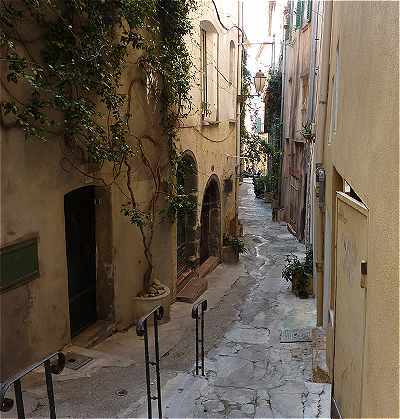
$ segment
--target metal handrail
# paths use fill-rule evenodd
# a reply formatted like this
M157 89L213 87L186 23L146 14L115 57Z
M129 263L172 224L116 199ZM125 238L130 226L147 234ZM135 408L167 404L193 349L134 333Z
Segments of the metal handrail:
M50 416L51 419L55 419L56 417L54 394L52 378L52 374L60 374L63 370L65 366L65 355L61 352L56 352L50 355L49 355L40 361L28 367L11 377L1 384L0 393L0 412L8 412L13 408L14 402L12 399L6 397L6 394L11 385L14 385L15 398L18 417L20 419L24 419L25 415L21 384L21 379L25 376L43 365L45 369L45 374ZM56 356L57 358L56 363L52 362Z
M208 309L208 304L206 299L201 300L192 307L192 318L196 320L196 346L195 344L196 352L196 375L199 375L199 343L201 343L201 366L202 376L206 375L205 374L204 359L204 312ZM199 327L198 323L199 319L199 309L201 309L200 314L200 332L201 336L199 340Z
M136 332L138 336L144 336L145 358L146 378L147 396L148 418L152 418L152 407L151 403L153 399L158 401L158 408L159 418L162 418L161 384L160 379L160 364L159 349L158 326L158 322L163 318L164 310L162 306L159 305L154 307L152 311L138 320L136 327ZM153 314L154 322L154 340L155 362L149 360L149 354L148 329L147 323ZM157 396L152 396L150 384L150 366L155 366L156 372Z

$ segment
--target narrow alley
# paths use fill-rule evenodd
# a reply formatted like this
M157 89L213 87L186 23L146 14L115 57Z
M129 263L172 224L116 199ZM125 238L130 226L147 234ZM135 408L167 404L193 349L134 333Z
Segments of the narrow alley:
M171 321L160 326L161 364L161 376L163 384L163 417L184 417L329 417L330 401L330 384L312 383L312 342L280 343L282 331L300 329L308 333L315 325L315 303L313 298L299 299L291 292L289 284L280 276L286 254L293 253L304 256L304 247L288 232L284 223L272 223L270 206L254 197L252 181L246 178L240 189L240 215L244 228L244 236L249 253L240 257L240 263L235 265L220 264L208 277L209 287L205 295L210 306L206 314L206 377L194 376L194 324L190 314L191 304L177 302L171 308ZM67 368L58 376L54 376L57 411L59 417L147 417L143 353L143 339L137 337L132 327L124 333L117 333L89 350L72 345L64 349L94 359L76 371ZM47 415L46 383L38 381L44 378L40 371L25 383L25 408L28 416L41 417ZM14 416L12 410L6 417Z
M399 369L399 201L399 2L382 1L268 0L0 0L0 147L1 151L0 188L0 418L379 418L400 418Z

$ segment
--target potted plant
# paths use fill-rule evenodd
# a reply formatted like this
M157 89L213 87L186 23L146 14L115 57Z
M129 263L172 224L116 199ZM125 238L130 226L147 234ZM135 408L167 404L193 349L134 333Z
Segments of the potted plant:
M313 252L312 247L308 247L306 251L306 253L304 265L304 270L307 280L307 285L306 283L307 291L308 295L313 295Z
M148 270L145 274L145 280L143 289L134 299L134 318L137 320L144 315L151 311L156 305L162 305L164 309L164 316L162 321L168 321L169 317L171 300L171 294L170 290L166 285L161 283L154 271L152 263L152 255L150 247L147 251L149 258ZM167 194L167 206L160 210L159 214L164 221L175 222L178 212L193 212L198 204L194 195L186 194L181 186L171 186ZM152 215L152 221L156 216L155 211Z
M286 263L282 272L282 277L292 284L292 290L298 297L303 298L308 298L309 294L309 285L308 287L309 280L306 273L305 268L305 263L300 261L300 259L296 255L292 254L286 256Z
M254 176L253 178L253 182L254 192L257 198L264 198L265 186L264 180L264 176Z
M243 240L237 237L224 235L223 243L222 256L224 263L237 263L239 260L239 255L242 253L246 253L247 251L245 244Z

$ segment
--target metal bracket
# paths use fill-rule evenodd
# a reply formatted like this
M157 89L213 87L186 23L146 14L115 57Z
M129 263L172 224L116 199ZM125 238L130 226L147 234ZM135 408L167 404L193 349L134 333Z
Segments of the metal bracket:
M367 261L363 260L361 262L361 272L360 287L366 289L367 287L367 277L366 279L367 273Z

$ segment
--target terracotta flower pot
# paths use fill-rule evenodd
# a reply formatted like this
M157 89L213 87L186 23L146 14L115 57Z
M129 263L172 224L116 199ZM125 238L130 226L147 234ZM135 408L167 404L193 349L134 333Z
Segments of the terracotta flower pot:
M238 262L239 260L239 253L233 248L234 247L229 245L227 246L223 246L222 251L222 258L224 263L233 264Z

